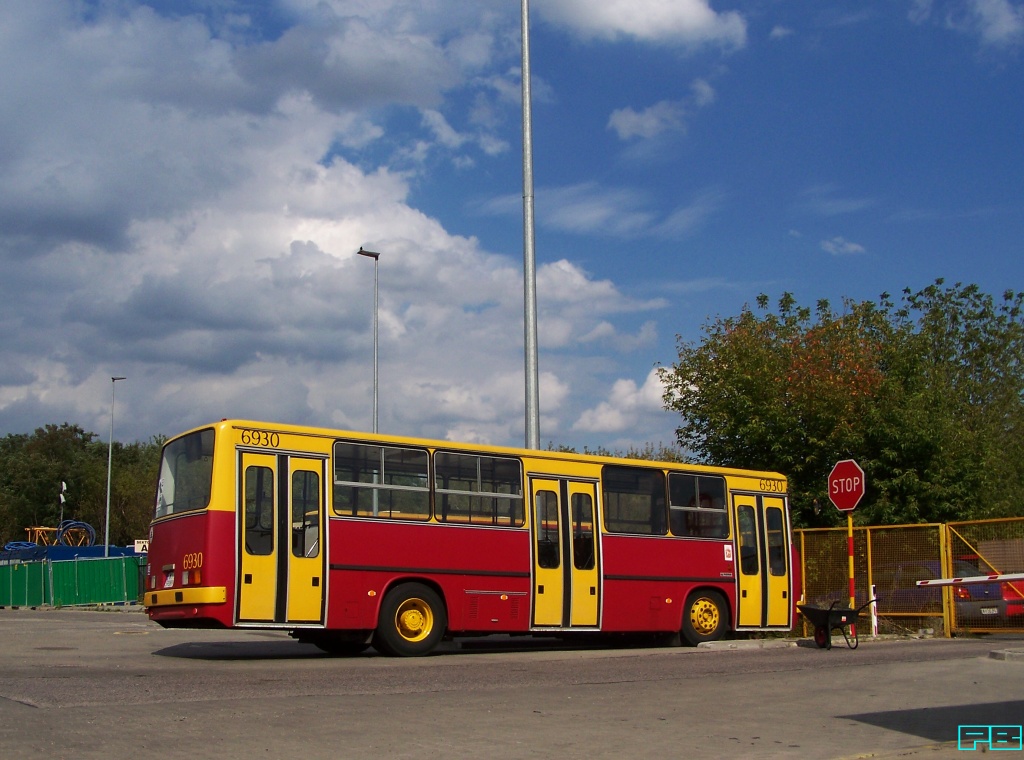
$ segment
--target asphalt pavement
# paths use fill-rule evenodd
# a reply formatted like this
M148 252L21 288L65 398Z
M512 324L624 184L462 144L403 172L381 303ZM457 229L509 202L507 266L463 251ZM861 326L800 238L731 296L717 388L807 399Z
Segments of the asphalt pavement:
M956 639L863 639L855 651L837 637L833 650L820 650L807 640L726 641L700 648L611 647L507 637L448 642L436 656L407 660L382 657L371 650L354 658L332 658L277 631L161 630L136 609L109 611L0 609L0 757L209 757L250 760L254 757L341 758L658 758L671 757L936 758L965 757L957 747L958 727L1024 724L1024 639L1011 637Z

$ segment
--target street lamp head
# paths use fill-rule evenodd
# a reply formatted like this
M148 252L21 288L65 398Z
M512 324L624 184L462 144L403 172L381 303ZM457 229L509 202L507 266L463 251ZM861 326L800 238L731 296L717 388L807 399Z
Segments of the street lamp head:
M114 382L127 379L126 377L118 376L112 376L111 378L112 382Z
M361 248L357 251L357 255L373 258L375 261L379 260L380 254L379 252L368 251L360 247Z

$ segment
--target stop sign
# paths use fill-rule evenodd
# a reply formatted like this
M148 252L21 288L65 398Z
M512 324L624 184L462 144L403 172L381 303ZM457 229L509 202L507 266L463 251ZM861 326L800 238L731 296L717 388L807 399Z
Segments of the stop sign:
M865 479L864 472L855 460L848 459L836 462L828 477L828 496L837 509L843 512L853 511L865 493Z

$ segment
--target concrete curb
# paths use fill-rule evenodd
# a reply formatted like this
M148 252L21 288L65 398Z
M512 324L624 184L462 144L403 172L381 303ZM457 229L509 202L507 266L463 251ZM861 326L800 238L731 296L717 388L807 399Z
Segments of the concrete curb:
M789 639L763 639L759 640L727 640L699 643L697 649L727 650L748 650L788 648L800 646L799 640Z

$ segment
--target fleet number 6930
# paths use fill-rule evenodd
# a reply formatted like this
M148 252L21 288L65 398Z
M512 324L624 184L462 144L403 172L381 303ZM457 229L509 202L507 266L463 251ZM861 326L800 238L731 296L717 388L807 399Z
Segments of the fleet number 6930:
M240 434L240 440L243 445L248 445L270 447L275 448L279 446L280 442L280 438L279 434L266 431L243 429Z
M183 555L182 564L182 570L192 570L201 568L203 564L203 552L191 552Z

